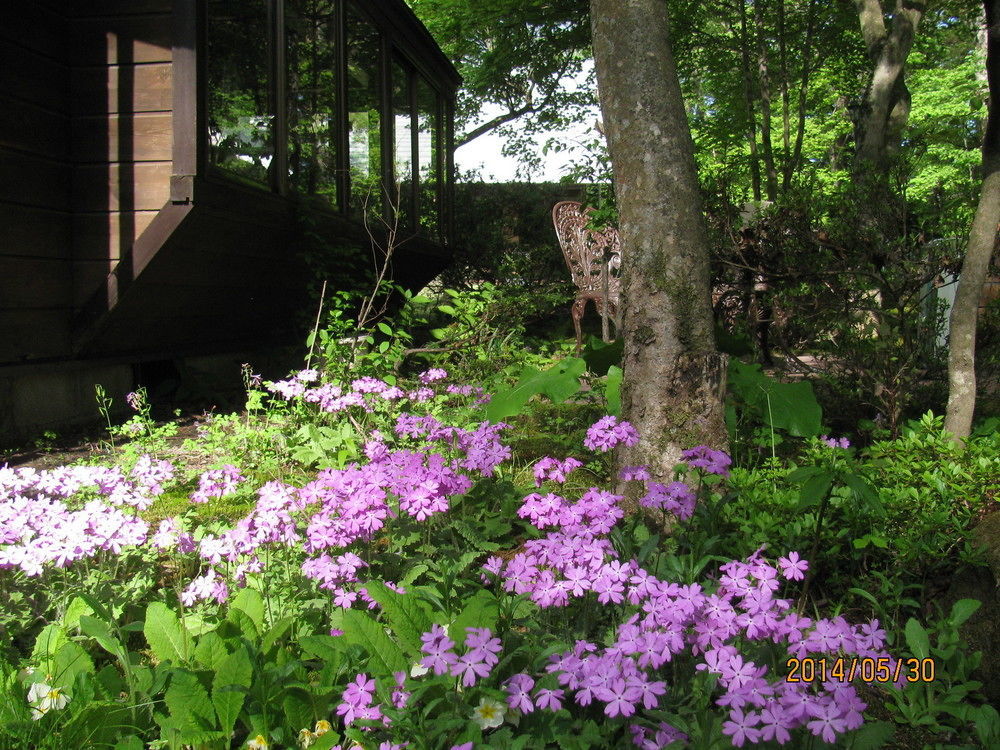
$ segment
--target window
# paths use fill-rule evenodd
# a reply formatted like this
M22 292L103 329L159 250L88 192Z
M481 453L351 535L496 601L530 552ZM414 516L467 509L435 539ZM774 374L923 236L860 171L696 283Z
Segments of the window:
M418 201L419 226L428 236L435 237L439 236L439 204L442 193L441 175L443 171L441 146L442 132L440 108L437 92L423 76L417 76L415 90L417 113L417 157L419 188Z
M346 16L347 105L350 185L349 206L352 214L381 216L383 212L381 125L380 81L381 41L378 31L349 4Z
M266 0L210 0L207 4L207 65L209 161L212 165L254 181L266 184L274 154L273 135L273 111L269 76L268 11Z
M392 98L394 159L393 163L394 189L389 201L397 208L399 228L413 228L412 216L414 151L413 136L413 112L411 94L412 73L398 60L394 60L392 66Z
M335 0L285 0L286 68L288 115L288 175L290 188L303 194L323 196L332 206L337 206L338 143L341 131L337 110L337 17Z

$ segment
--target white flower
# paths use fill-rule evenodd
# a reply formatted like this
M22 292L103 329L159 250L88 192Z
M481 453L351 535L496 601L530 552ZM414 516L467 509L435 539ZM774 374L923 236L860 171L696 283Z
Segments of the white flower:
M506 710L506 706L499 702L491 700L487 698L483 698L478 706L474 709L472 718L482 729L495 728L500 726L503 722Z
M268 744L264 736L258 734L257 736L247 742L247 750L268 750Z
M54 688L43 682L36 682L31 685L28 692L28 701L32 706L32 720L38 720L52 709L59 710L63 709L69 701L69 696L60 688Z
M43 713L51 709L60 710L66 706L69 701L69 696L64 693L60 688L51 688L42 699L38 707Z
M428 673L429 669L422 666L420 662L416 662L411 668L410 673L411 678L418 678Z

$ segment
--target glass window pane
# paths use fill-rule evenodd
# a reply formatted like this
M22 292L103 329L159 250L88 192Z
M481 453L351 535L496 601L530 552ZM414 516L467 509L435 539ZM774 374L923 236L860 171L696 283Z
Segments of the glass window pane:
M288 107L288 160L289 186L303 194L324 196L332 205L337 206L336 176L338 127L336 115L336 35L335 0L285 0L286 64Z
M400 227L412 227L412 169L413 165L412 112L408 70L399 61L394 61L392 67L392 81L393 91L392 95L394 138L394 190L390 198L393 205L397 207Z
M428 236L434 237L438 236L438 208L440 181L440 158L441 126L438 110L438 100L436 90L423 78L418 76L416 80L416 89L418 132L419 221L420 227Z
M273 116L270 100L268 71L269 63L267 0L209 0L207 4L207 67L209 158L211 164L261 183L267 183L267 174L273 158Z
M352 6L348 6L346 20L348 84L347 101L349 137L350 212L360 216L364 213L381 216L383 212L381 169L380 60L380 34Z

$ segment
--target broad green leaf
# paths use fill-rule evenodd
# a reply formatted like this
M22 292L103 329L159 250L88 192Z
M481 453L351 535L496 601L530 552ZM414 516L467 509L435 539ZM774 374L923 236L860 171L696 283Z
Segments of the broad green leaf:
M226 619L232 624L236 625L243 636L252 642L257 642L259 635L259 630L253 619L243 609L230 609Z
M822 428L822 411L815 397L811 383L804 381L792 383L783 383L763 374L759 364L745 364L732 357L729 361L728 382L729 390L740 400L756 409L765 423L777 428L787 430L791 435L802 437L818 435Z
M920 623L914 618L910 618L905 625L904 633L907 644L914 656L920 659L927 658L929 654L929 639L926 631Z
M52 664L52 685L67 688L71 688L78 674L86 672L93 673L95 670L93 662L85 650L75 642L67 642L62 645L53 657Z
M241 610L247 614L253 622L256 627L258 633L262 630L265 608L263 599L261 595L257 590L249 588L243 588L237 594L229 603L230 613L234 609Z
M407 670L409 665L399 645L388 636L382 626L365 613L358 610L352 609L345 611L343 621L344 639L349 643L361 645L369 655L368 668L377 675L390 676L394 672Z
M220 662L212 683L212 700L222 731L227 735L231 733L244 702L245 690L225 689L231 686L238 686L242 688L249 688L253 671L251 663L245 647L241 646Z
M608 414L616 416L620 416L621 412L621 386L623 378L623 372L621 368L617 366L611 366L608 371L606 381L606 397L608 408Z
M603 375L609 373L611 367L620 366L622 358L624 339L620 338L613 342L607 343L594 336L590 336L581 355L586 363L589 371L597 375Z
M79 619L79 627L84 634L94 638L102 648L126 663L125 651L122 643L111 631L107 623L93 617L82 615Z
M50 671L53 657L63 645L68 642L68 636L64 628L59 623L51 623L43 628L36 637L30 660L41 665L46 671Z
M264 636L261 643L261 651L266 654L271 650L274 646L292 627L296 623L296 618L292 617L284 617L278 619L273 626Z
M518 383L512 388L496 392L486 410L486 417L492 421L498 421L506 417L518 414L531 397L544 393L554 401L559 402L579 391L579 376L586 370L586 364L582 359L568 358L541 372L530 366L525 368Z
M68 630L78 628L81 615L91 615L95 612L93 609L82 596L76 596L69 604L62 619L63 626Z
M470 627L494 629L499 615L499 604L495 595L485 590L478 590L475 595L468 600L465 607L448 629L450 638L458 643L463 643L467 635L466 628Z
M142 740L136 735L129 735L127 738L121 739L114 745L113 750L143 750L145 747Z
M143 631L153 653L159 661L170 661L176 666L182 664L186 661L186 654L189 645L186 632L181 626L175 613L162 602L153 602L147 607Z
M282 705L287 721L287 725L293 729L295 734L301 729L313 727L315 719L315 712L308 692L300 688L291 688L286 693L282 701Z
M207 692L195 673L181 669L174 669L171 675L170 683L165 695L165 701L170 711L170 717L178 722L182 728L185 738L215 729L216 716Z
M894 730L892 723L883 721L877 722L868 722L853 733L849 747L853 750L876 750L881 747L892 737Z
M218 669L220 663L229 655L224 641L216 632L209 632L200 638L194 650L194 658L205 667L214 671Z
M970 599L963 599L956 602L952 608L950 618L951 622L957 627L964 623L980 608L981 604L980 600Z
M370 581L364 585L369 595L378 602L394 633L411 657L419 656L422 643L421 635L430 629L431 621L414 594L400 594L387 588L382 582Z
M299 642L300 647L308 654L327 662L339 663L345 644L343 637L337 637L326 635L312 635L300 637Z
M800 491L798 509L800 510L819 505L829 492L833 480L833 476L830 472L824 471L808 479L803 485Z

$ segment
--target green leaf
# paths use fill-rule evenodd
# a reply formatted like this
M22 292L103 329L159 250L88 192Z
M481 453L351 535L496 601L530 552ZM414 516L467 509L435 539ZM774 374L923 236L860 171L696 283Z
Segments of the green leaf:
M378 602L394 633L411 657L419 657L422 644L421 635L430 629L431 621L427 614L420 605L416 596L410 593L400 594L387 588L382 582L370 581L365 584L368 595Z
M59 623L51 623L43 628L36 637L30 660L43 666L47 671L51 671L51 665L53 657L63 645L68 642L68 636L64 628Z
M349 643L362 646L369 655L368 667L376 674L383 676L389 676L398 671L407 671L408 663L399 645L388 636L382 626L365 613L358 610L351 609L345 611L343 621L344 639Z
M256 627L258 633L262 630L265 608L264 602L260 592L251 588L243 588L237 594L229 603L230 612L235 609L241 610L248 615Z
M299 644L304 652L329 663L339 664L345 645L343 638L326 635L312 635L299 638Z
M73 629L79 626L79 620L82 615L90 615L95 612L92 608L82 596L76 596L69 604L62 619L63 626L68 630Z
M787 430L791 435L802 437L818 435L822 428L822 410L817 401L810 382L783 383L763 374L759 364L745 364L732 357L729 361L728 383L729 389L738 399L751 406L759 413L764 422L775 428Z
M383 322L379 322L377 325L378 330L385 334L391 336L393 332L390 326Z
M171 661L175 666L185 663L188 644L186 631L182 629L175 613L162 602L152 602L147 607L143 631L150 648L159 661Z
M53 657L52 664L52 685L64 688L72 688L77 675L84 673L93 673L95 670L93 662L85 650L75 642L67 642L62 645Z
M378 345L378 350L380 354L384 354L388 350L390 346L390 341L383 341Z
M579 377L586 369L586 364L582 359L568 358L541 372L530 366L525 368L518 383L512 388L496 393L486 409L486 418L493 422L518 414L531 397L540 394L548 395L554 402L560 402L579 391L580 386Z
M264 636L261 642L261 651L266 654L271 651L274 646L288 631L296 623L296 618L290 616L278 619L273 626Z
M956 602L953 606L951 611L950 620L956 628L964 623L980 608L981 604L980 600L970 599L963 599Z
M290 688L282 700L282 705L287 721L287 725L295 730L312 727L315 719L315 712L309 695L306 691L299 688Z
M84 634L94 638L102 648L125 663L127 663L124 646L118 638L113 635L108 624L101 620L83 614L79 618L79 627Z
M495 629L499 613L499 604L495 595L488 591L481 589L467 601L466 605L449 628L449 637L458 643L463 643L467 635L466 628L470 627Z
M799 497L798 510L802 510L814 506L819 505L829 492L833 479L833 474L827 471L824 471L810 478L803 484Z
M212 682L212 700L222 731L228 736L232 731L245 699L245 690L226 689L235 686L246 689L250 687L253 670L245 646L241 646L221 661Z
M608 408L608 414L616 416L621 416L621 386L623 378L623 372L621 368L617 366L611 366L608 371L606 382L606 397Z
M892 737L894 730L892 723L883 721L866 723L853 733L849 747L853 750L876 750L881 747Z
M169 686L165 694L165 701L170 711L170 717L180 724L185 736L206 732L214 728L216 716L207 692L195 673L180 668L172 671Z
M121 739L113 746L113 750L143 750L145 747L142 740L136 735L129 735L127 738Z
M209 632L200 638L194 650L194 658L202 665L214 671L218 669L219 664L229 655L224 641L217 633Z
M613 342L607 343L594 336L590 336L584 348L582 355L589 371L597 375L603 375L609 373L611 367L620 366L622 359L624 339L620 338Z
M929 640L927 632L919 622L914 618L910 618L905 625L904 633L907 644L912 654L919 659L927 658L929 654Z

